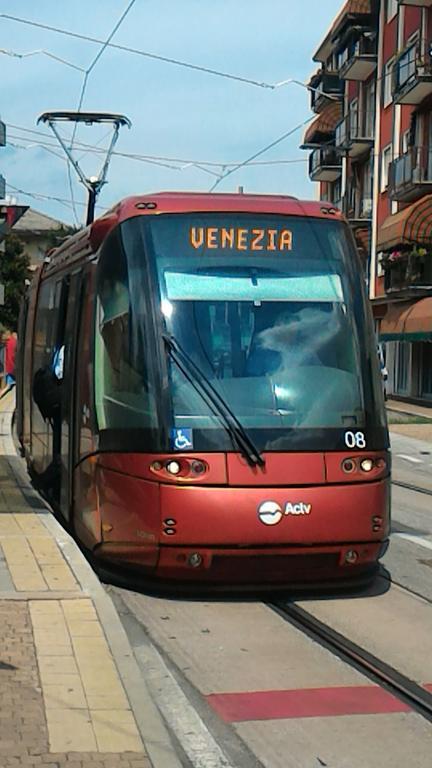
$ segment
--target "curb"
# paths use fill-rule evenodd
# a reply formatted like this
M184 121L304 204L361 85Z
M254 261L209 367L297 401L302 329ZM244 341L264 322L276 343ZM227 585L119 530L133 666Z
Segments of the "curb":
M49 514L41 514L41 520L56 541L84 593L83 597L89 597L93 602L130 705L147 754L154 768L182 768L166 726L158 709L153 701L134 654L126 633L112 601L93 570L82 554L76 543L55 518L46 502L41 497L41 502ZM27 475L24 460L17 456L15 445L11 436L12 411L1 411L1 433L8 457L16 459L10 463L14 474L22 486L34 490Z

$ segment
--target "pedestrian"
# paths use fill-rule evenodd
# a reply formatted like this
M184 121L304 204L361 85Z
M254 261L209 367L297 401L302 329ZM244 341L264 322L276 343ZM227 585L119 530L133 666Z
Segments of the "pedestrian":
M2 393L2 397L8 393L14 387L16 382L15 375L15 363L17 340L17 333L9 330L6 330L3 335L4 351L4 367L6 388Z

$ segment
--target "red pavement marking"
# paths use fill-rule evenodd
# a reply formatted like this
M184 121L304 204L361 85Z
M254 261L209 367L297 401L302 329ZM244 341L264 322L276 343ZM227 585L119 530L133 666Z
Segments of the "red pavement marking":
M410 707L382 688L372 686L347 686L343 687L285 690L216 694L211 694L206 697L209 704L225 722L315 717L322 717L365 714L401 713L410 711ZM427 689L432 691L432 685L427 685Z

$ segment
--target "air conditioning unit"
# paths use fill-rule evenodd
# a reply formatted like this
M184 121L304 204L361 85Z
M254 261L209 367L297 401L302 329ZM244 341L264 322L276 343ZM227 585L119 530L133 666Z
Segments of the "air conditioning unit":
M372 198L363 198L361 206L362 215L366 217L372 214L373 202Z

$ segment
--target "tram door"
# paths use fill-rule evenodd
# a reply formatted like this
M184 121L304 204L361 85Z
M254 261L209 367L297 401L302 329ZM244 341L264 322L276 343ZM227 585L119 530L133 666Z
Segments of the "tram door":
M59 504L61 513L65 518L69 520L72 504L72 494L71 481L73 469L73 427L75 416L74 412L77 353L77 342L79 331L80 314L82 301L82 273L80 269L69 275L64 282L63 287L67 300L65 304L63 335L62 333L63 350L60 362L62 369L61 423L59 425L59 433L54 444L54 452L57 448L59 454L61 475Z

